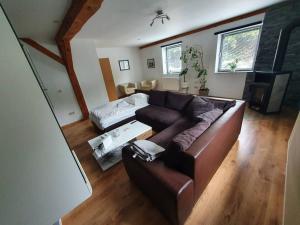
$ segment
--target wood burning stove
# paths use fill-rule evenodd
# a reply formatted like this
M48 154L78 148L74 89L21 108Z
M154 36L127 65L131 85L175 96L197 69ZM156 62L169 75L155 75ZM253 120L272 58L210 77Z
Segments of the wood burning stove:
M274 60L271 72L262 71L258 71L254 72L254 82L249 83L249 90L250 94L249 105L250 108L258 111L264 113L269 113L280 112L281 108L287 89L290 78L292 76L292 72L285 72L281 71L285 57L287 48L291 34L291 33L295 28L300 26L300 17L292 21L282 29L281 29L278 42Z
M277 72L255 71L255 80L250 84L249 89L250 92L249 107L254 110L264 113L271 113L280 112L281 108L286 92L291 74L291 72Z

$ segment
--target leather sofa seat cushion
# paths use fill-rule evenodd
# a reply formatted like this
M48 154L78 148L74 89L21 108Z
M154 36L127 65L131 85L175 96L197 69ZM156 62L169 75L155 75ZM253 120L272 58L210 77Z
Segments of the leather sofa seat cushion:
M178 93L172 92L168 92L166 100L166 107L180 111L184 110L184 109L187 105L194 97L193 95L187 94Z
M136 111L136 119L141 122L142 122L150 126L156 131L161 131L166 128L168 127L182 117L181 113L175 110L170 109L165 107L161 107L153 105L149 105Z
M192 119L199 120L198 116L209 111L213 110L215 107L213 103L206 100L201 97L197 96L193 98L193 99L188 105L186 109L186 114Z
M149 104L152 105L161 106L165 106L165 103L167 95L167 91L161 91L155 90L151 90L149 94Z

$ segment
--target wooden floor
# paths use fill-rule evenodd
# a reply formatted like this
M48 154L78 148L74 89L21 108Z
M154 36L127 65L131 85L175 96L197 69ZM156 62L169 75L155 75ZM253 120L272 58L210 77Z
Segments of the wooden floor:
M200 198L186 224L187 225L279 225L282 223L283 198L287 142L297 113L287 110L278 115L265 116L252 111L246 110L241 133L239 138ZM105 172L100 169L90 153L87 141L97 135L89 121L84 121L64 128L64 132L71 148L75 150L82 165L93 187L93 196L63 218L63 225L165 225L169 224L151 203L129 180L122 163Z

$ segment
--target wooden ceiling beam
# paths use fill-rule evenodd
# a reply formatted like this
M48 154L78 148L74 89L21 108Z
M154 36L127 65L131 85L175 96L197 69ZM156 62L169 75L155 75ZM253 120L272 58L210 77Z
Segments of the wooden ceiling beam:
M140 45L140 49L141 49L164 43L165 42L180 38L186 36L206 30L229 23L233 22L250 17L260 14L265 13L267 9L268 8L265 8L261 9L237 16L221 21L215 23L202 27L189 31L176 35L170 37L157 41L141 46Z
M35 49L47 56L51 58L59 63L63 65L65 65L63 59L58 55L49 50L35 41L29 38L20 38L20 40L21 40Z
M59 30L55 38L60 51L66 66L67 71L78 103L80 107L83 117L83 119L87 119L89 117L89 113L81 88L76 75L73 64L71 48L70 42L74 36L78 33L91 16L94 15L101 6L103 0L73 0L70 8L67 13Z

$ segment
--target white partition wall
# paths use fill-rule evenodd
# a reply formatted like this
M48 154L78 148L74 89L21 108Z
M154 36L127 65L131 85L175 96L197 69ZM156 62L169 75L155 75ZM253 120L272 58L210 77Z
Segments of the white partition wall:
M0 6L0 120L0 189L0 224L7 225L48 225L53 224L63 215L86 199L91 195L87 180L83 175L70 150L54 116L46 100L12 29Z
M293 225L300 224L300 113L299 113L289 140L288 145L288 151L287 160L286 173L285 192L284 215L284 225Z

